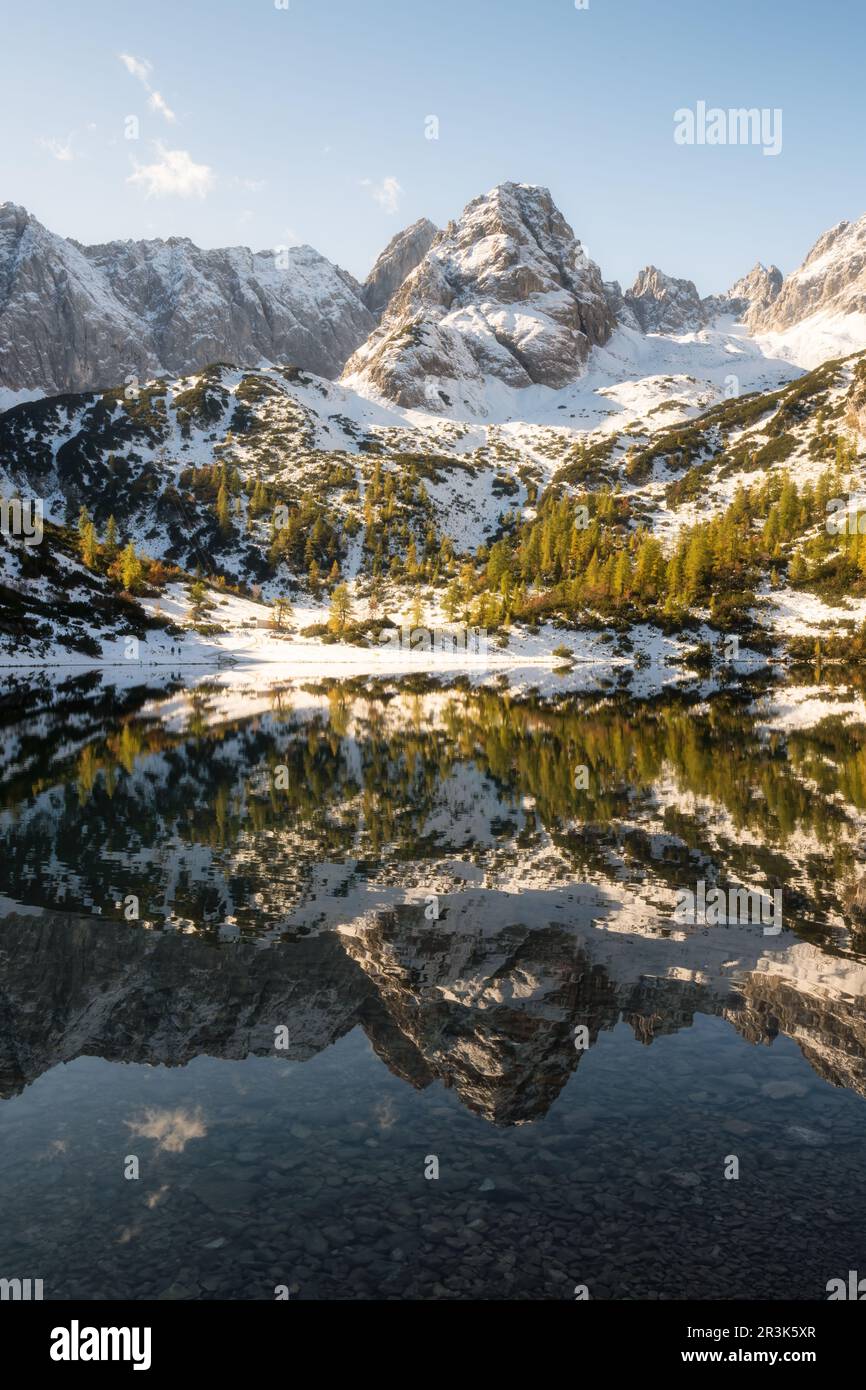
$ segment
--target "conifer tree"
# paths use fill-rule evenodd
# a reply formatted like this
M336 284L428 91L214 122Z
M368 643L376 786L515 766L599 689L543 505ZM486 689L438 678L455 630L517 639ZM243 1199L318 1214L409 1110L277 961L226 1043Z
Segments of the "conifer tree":
M285 596L279 596L274 602L274 620L275 624L278 629L282 628L285 622L290 620L293 616L293 609L290 600Z
M207 594L206 587L202 579L199 575L189 586L190 616L194 622L199 620L205 611Z
M330 629L341 636L353 618L353 609L348 589L345 583L340 583L335 588L331 596L328 625Z
M228 536L232 530L229 499L226 481L221 481L217 497L216 510L219 527L224 536Z
M82 560L87 569L94 569L98 553L98 545L96 529L92 522L87 521L82 532L80 547Z
M443 610L447 621L454 622L460 612L462 603L462 590L459 580L455 577L447 586L443 600Z
M413 628L421 627L423 616L420 590L416 589L413 596L413 600L410 617L410 626Z
M124 590L130 593L135 593L140 586L143 574L143 566L136 552L134 543L130 540L120 554L121 579Z

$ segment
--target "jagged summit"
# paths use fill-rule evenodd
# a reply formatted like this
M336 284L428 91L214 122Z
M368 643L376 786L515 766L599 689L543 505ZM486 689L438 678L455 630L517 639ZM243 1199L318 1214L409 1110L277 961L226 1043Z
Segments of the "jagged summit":
M362 288L362 298L372 313L382 315L392 297L429 249L439 230L428 218L422 218L395 235L377 259Z
M640 272L631 289L621 296L621 307L617 308L617 318L630 326L637 326L646 333L675 334L698 331L710 325L722 315L735 315L743 318L770 305L779 293L783 280L782 272L775 266L766 267L759 261L748 274L740 278L725 294L701 297L692 280L674 278L650 264ZM619 286L613 285L614 299Z
M5 396L103 389L134 376L185 375L222 360L245 368L284 361L332 380L339 376L362 395L404 407L483 416L515 408L501 388L568 387L585 373L592 350L605 347L617 328L670 340L725 331L724 319L742 321L759 351L806 368L866 346L866 218L840 222L820 237L799 269L785 280L777 267L759 262L724 294L701 297L693 281L672 276L649 263L626 291L603 278L544 186L507 181L471 201L441 232L425 217L399 232L382 252L363 285L308 245L257 252L238 246L204 251L188 238L110 241L90 246L51 233L27 209L9 200L0 205L0 386ZM619 371L615 357L598 356L601 369Z
M693 281L671 277L650 264L640 271L631 289L626 292L624 298L644 332L685 332L704 326L711 316L715 300L702 300Z
M798 269L781 283L777 294L765 303L756 303L749 316L749 326L754 331L783 332L818 314L835 316L866 315L866 213L856 222L842 221L819 237Z
M265 361L291 361L326 377L336 377L347 357L375 326L375 319L361 298L361 288L351 276L308 246L290 247L279 262L274 251L256 253L241 246L204 251L186 237L144 241L113 241L89 247L51 233L25 209L8 202L0 205L0 385L15 390L38 388L48 393L109 387L128 377L195 370L217 360L252 366Z
M470 202L458 219L449 223L395 295L379 329L348 363L344 376L405 406L447 407L453 393L481 388L488 377L515 388L539 383L558 388L579 377L591 347L607 341L615 325L597 266L589 259L545 187L506 182Z
M742 312L756 312L766 309L777 297L782 286L783 278L782 272L774 265L767 267L759 260L752 269L732 285L726 294L728 298L742 308Z

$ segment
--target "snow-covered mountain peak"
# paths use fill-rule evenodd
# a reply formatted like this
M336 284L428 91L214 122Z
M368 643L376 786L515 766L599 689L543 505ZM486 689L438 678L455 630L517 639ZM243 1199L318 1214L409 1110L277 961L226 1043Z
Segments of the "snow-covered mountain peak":
M34 221L36 220L24 207L9 200L5 200L0 203L0 222L23 221Z
M752 331L783 333L818 314L824 319L866 314L866 214L855 222L841 221L818 238L799 268L784 280L777 295L767 304L754 306L747 320Z
M505 182L470 202L459 219L449 224L444 235L449 261L463 272L473 288L482 289L489 285L502 298L525 299L529 293L548 291L559 286L575 291L583 289L586 274L598 273L553 200L549 190L539 185Z
M327 377L336 377L347 357L367 336L377 322L361 298L361 288L353 277L308 246L254 253L244 246L204 250L185 237L139 241L113 241L89 247L51 233L24 209L9 203L0 206L0 385L16 392L37 388L49 393L109 387L133 375L140 379L166 372L188 372L222 360L252 366L264 361L289 361Z
M475 198L441 231L423 217L393 237L363 284L308 245L254 251L242 245L204 251L185 236L87 245L53 234L24 208L10 201L0 204L0 393L5 404L30 395L112 387L129 379L195 372L216 361L244 367L285 362L323 377L342 379L367 400L464 419L531 418L552 391L571 390L587 372L607 385L669 369L673 357L685 378L700 378L707 337L735 334L729 350L754 356L806 368L866 346L866 218L838 223L819 238L799 269L785 280L776 266L759 262L724 294L701 297L694 283L647 264L624 294L618 283L605 281L544 186L506 181ZM573 408L562 400L552 407L562 412Z
M738 309L744 314L750 311L765 311L778 295L783 283L783 273L774 265L767 267L759 260L750 271L734 283L727 292L727 298L736 303Z
M671 333L691 331L703 326L709 319L715 302L702 300L692 280L676 278L668 275L652 264L640 271L632 287L624 296L644 332L666 332Z
M480 405L486 379L492 378L512 388L538 384L561 388L580 376L591 347L608 341L615 323L597 266L590 260L545 187L505 182L468 204L458 220L450 222L394 296L378 330L347 364L344 379L404 406L446 410L455 397L465 401L474 394Z

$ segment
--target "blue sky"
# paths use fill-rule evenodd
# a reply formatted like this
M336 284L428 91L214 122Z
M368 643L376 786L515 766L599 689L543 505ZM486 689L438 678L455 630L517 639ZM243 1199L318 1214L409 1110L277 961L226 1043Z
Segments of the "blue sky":
M46 0L28 6L1 0L4 78L0 90L0 198L24 204L51 229L86 242L131 237L185 235L206 246L244 244L260 249L303 240L361 277L393 233L424 214L441 226L475 196L506 179L545 184L606 277L629 283L645 263L694 279L703 294L724 288L759 259L792 270L825 227L866 212L864 180L866 9L860 0L726 0L592 0L580 11L571 0L289 0L287 10L268 0ZM776 158L753 146L679 146L673 140L674 112L703 100L711 106L782 108L783 148ZM439 139L425 139L425 119L439 120ZM139 119L138 139L124 138L129 115Z

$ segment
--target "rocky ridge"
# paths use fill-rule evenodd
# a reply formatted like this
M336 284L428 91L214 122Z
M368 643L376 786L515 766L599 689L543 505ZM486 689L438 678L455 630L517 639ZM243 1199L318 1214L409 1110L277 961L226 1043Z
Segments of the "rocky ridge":
M438 233L438 228L428 219L422 218L395 235L377 259L362 288L362 298L368 309L379 317L386 310L391 299L407 277L425 256Z
M480 389L488 376L514 388L539 384L559 388L579 377L592 347L607 342L616 326L597 266L589 258L545 188L507 182L471 202L457 220L448 224L391 301L380 327L347 363L343 379L362 389L366 388L403 406L447 410L452 393L472 385Z
M0 206L0 385L13 391L37 389L48 394L110 387L131 377L142 379L165 372L189 372L219 361L254 367L264 361L290 361L323 377L335 378L349 355L376 325L355 279L307 245L256 253L239 246L204 251L187 238L83 245L51 233L24 209L7 202Z

